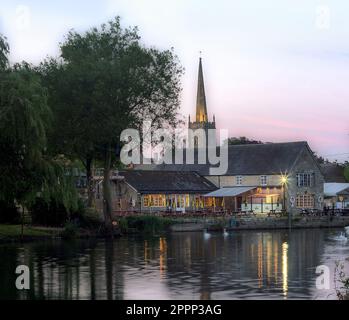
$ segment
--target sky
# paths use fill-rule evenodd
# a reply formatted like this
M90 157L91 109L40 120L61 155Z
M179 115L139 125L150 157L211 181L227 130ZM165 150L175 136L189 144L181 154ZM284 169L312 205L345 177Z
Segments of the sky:
M201 51L203 62L209 117L215 115L218 128L228 129L230 136L243 136L268 142L278 142L306 140L314 151L328 159L342 162L349 159L349 1L343 0L196 0L102 0L98 1L78 0L72 1L0 0L0 32L7 37L11 48L10 62L18 62L23 60L36 64L46 57L59 55L58 45L71 27L81 32L107 21L117 15L121 16L123 26L138 26L144 44L162 49L174 48L185 71L182 81L181 113L185 116L195 114L198 62Z

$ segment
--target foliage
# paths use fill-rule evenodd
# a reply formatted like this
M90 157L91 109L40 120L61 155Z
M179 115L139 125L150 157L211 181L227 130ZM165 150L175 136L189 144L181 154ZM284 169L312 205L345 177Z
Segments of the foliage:
M47 99L47 90L42 86L41 80L28 63L21 63L1 71L0 86L0 200L12 205L16 204L26 208L33 204L38 195L48 201L52 198L61 201L69 209L76 206L77 193L73 186L71 176L67 174L68 166L60 157L55 158L47 154L47 133L50 127L52 116Z
M134 217L130 216L120 220L119 225L122 231L127 231L127 229L135 229L139 232L144 233L156 233L165 231L172 223L173 220L160 217L152 216L144 216Z
M78 235L78 228L74 223L68 222L65 226L63 232L62 230L61 237L64 239L73 239L77 237Z
M59 59L49 58L37 68L25 63L10 66L8 62L9 47L4 37L0 36L0 155L0 200L13 205L33 208L34 221L42 221L46 224L60 224L71 218L71 213L78 210L77 195L73 182L72 163L78 159L83 163L86 169L88 183L89 207L93 198L92 171L95 160L102 162L104 169L103 193L106 225L111 228L111 203L110 176L111 170L119 160L120 142L120 133L127 128L139 128L146 117L153 121L153 129L163 125L173 126L178 123L180 80L183 70L172 50L161 51L152 47L148 48L141 43L137 28L122 28L119 17L107 23L83 33L79 33L73 30L69 32L60 47L61 53ZM43 219L45 210L49 217ZM87 217L90 223L95 218Z
M335 280L334 278L335 284L335 288L337 296L339 300L349 300L349 277L345 274L344 269L344 264L337 261L336 263L335 272Z
M50 237L58 235L60 230L50 228L46 228L32 227L24 226L24 237ZM0 224L0 239L7 238L16 238L18 239L21 235L22 229L21 225L13 225L5 224L7 225Z
M0 223L13 223L15 224L20 222L21 218L20 212L18 210L13 202L0 201Z
M79 225L82 227L87 228L92 228L94 229L100 227L103 222L101 215L96 209L92 208L85 208L78 216Z
M0 34L0 71L6 69L6 68L8 65L8 59L7 57L9 53L9 46L6 40L8 40Z
M69 213L66 209L62 203L57 203L55 200L47 201L41 198L37 198L33 205L30 208L31 212L32 222L34 225L53 226L57 226L62 227L69 219Z
M183 71L179 64L177 59L172 50L161 51L154 48L147 48L141 43L137 28L122 28L119 17L97 28L93 28L84 33L79 33L73 30L69 32L60 48L62 53L60 59L50 59L44 62L37 70L49 87L49 98L53 105L54 121L54 130L52 136L53 144L58 151L81 160L85 164L88 182L89 200L92 196L91 177L91 168L96 159L100 159L103 164L105 177L103 187L105 207L105 221L111 229L111 196L109 182L111 168L117 163L120 149L120 135L123 130L129 128L139 128L145 117L152 118L154 128L166 123L173 125L177 123L178 117L180 85L180 77Z
M256 140L251 139L244 137L232 137L228 139L228 145L239 145L256 144L263 144L263 142Z
M349 164L347 164L344 170L344 174L345 178L347 181L348 183L349 181Z

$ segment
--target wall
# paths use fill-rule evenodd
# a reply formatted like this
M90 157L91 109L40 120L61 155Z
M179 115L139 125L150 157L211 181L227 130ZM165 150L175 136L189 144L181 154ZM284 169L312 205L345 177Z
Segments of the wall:
M296 198L297 194L302 194L307 193L315 195L315 208L321 210L323 209L324 201L318 202L320 197L322 201L324 197L323 183L324 185L324 178L314 159L307 148L304 148L296 162L293 168L290 168L291 172L288 173L288 182L286 192L286 209L295 215L300 213L301 209L296 207L295 203L292 207L291 201L291 197ZM205 178L209 180L218 187L231 187L238 186L236 183L236 176L205 176ZM314 173L314 185L310 187L298 187L296 177L297 173ZM260 175L242 175L242 186L261 186ZM267 175L267 186L281 186L281 175Z
M324 203L323 201L324 197L324 179L323 175L309 151L308 149L304 148L291 171L289 174L287 192L286 191L287 205L287 210L295 215L299 214L302 208L296 208L296 205L292 206L290 201L291 197L296 198L297 194L314 194L315 198L315 208L321 210L323 209ZM296 177L297 173L314 173L314 181L312 187L298 187Z
M281 218L277 217L255 218L241 218L222 217L218 218L207 218L201 219L197 218L193 219L187 218L179 218L173 219L174 224L170 228L172 232L187 232L198 231L203 232L204 230L222 232L223 228L236 231L241 230L264 230L287 229L289 228L289 221L287 217ZM332 218L324 216L325 217L306 217L302 218L298 217L292 220L291 225L291 229L314 228L341 228L349 225L349 216L333 217Z
M236 182L236 177L238 176L206 176L204 177L213 183L218 187L223 187L246 186L261 186L261 175L242 175L242 184L240 185L239 186ZM281 183L281 175L267 175L267 182L266 186L279 186Z

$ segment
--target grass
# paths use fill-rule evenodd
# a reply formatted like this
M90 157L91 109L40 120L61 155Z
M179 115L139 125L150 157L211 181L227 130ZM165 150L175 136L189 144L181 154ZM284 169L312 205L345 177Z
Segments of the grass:
M32 238L37 237L49 237L57 235L59 235L62 230L63 229L55 228L38 227L30 226L24 226L24 237L28 237ZM3 238L17 238L21 236L21 225L12 225L0 224L0 239Z

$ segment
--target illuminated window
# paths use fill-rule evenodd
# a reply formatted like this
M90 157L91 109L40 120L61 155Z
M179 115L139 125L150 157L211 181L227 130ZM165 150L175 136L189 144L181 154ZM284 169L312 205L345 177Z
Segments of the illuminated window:
M211 197L205 197L204 199L204 203L205 207L213 207L214 203L213 202L213 198Z
M237 176L236 179L236 185L242 185L243 179L243 177L241 176Z
M315 204L315 200L313 195L305 194L301 194L303 195L297 195L296 200L296 204L297 208L314 208Z
M152 206L155 207L162 207L166 206L166 196L164 195L152 195Z
M143 206L146 207L165 207L166 205L166 196L164 195L145 195L143 198Z
M203 208L204 206L204 204L201 198L199 198L199 197L195 199L195 202L196 208Z
M271 203L276 204L278 201L278 196L272 196L274 195L268 196L270 195L266 196L265 201L266 204L273 204Z
M145 207L149 207L150 205L150 196L147 195L143 197L143 206Z

